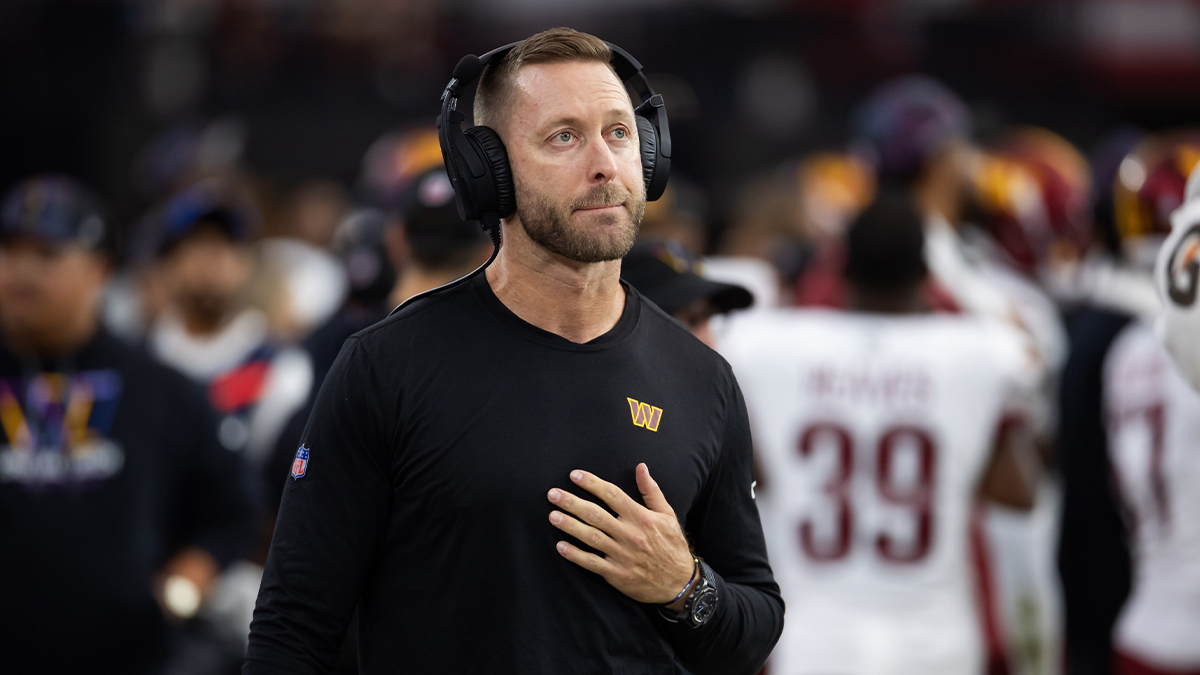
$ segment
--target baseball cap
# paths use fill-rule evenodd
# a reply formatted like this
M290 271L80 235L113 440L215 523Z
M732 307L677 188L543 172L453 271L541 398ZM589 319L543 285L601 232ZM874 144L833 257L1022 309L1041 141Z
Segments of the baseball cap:
M445 170L439 166L422 172L405 189L399 200L399 210L404 222L406 235L416 258L428 264L438 264L476 247L487 239L487 235L476 221L464 221L459 217L454 199L454 190Z
M158 248L160 253L166 252L192 233L200 223L217 225L235 242L251 241L256 231L258 218L257 211L248 199L218 185L210 183L203 183L184 190L172 198L162 212L160 239Z
M681 245L672 241L650 241L636 244L622 262L622 278L666 312L672 314L699 300L707 299L719 314L748 307L753 303L753 295L744 287L706 279L698 274L699 263L691 257Z
M0 209L0 236L7 238L24 235L57 244L78 243L89 249L99 249L111 244L111 228L104 218L100 202L91 191L69 177L58 175L41 175L22 181L7 193Z
M852 121L852 136L856 145L876 167L881 176L905 178L917 175L926 160L953 140L967 136L970 131L970 115L965 103L951 90L936 80L926 76L910 76L883 84L856 112Z

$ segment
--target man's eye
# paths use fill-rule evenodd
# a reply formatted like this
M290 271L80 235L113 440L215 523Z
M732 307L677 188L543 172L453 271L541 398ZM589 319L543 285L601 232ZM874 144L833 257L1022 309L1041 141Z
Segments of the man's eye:
M622 140L627 138L627 130L620 128L614 130L614 135L616 139Z
M557 140L562 143L568 143L572 140L573 136L570 132L560 132L557 136Z

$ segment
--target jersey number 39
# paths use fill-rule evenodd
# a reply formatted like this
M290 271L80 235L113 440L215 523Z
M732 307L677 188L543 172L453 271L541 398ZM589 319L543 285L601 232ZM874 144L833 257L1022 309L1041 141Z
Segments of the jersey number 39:
M873 467L856 467L857 454L851 432L836 423L822 422L807 427L800 435L797 449L802 459L809 459L819 450L832 450L836 455L832 474L823 486L823 493L830 500L834 515L834 536L818 540L816 526L811 518L802 519L798 529L801 548L812 561L831 562L847 557L856 538L855 508L851 486L856 470L872 470L874 490L883 504L907 509L914 520L911 539L903 542L887 532L878 532L869 538L877 555L886 562L908 564L920 562L928 553L932 543L937 452L934 443L928 431L915 426L895 426L883 430L875 446ZM916 480L898 481L898 456L902 449L916 453Z

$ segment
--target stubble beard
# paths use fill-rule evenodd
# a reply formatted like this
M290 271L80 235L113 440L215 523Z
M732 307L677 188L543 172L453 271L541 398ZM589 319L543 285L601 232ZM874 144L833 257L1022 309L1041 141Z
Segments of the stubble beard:
M557 202L548 195L539 193L518 179L515 183L517 202L517 214L523 227L530 239L547 250L570 260L582 263L595 263L619 259L625 256L635 243L646 204L644 191L636 195L619 185L610 182L596 187L582 198L568 203ZM606 213L589 224L572 223L571 215L575 209L606 205L624 203L624 208L614 213Z

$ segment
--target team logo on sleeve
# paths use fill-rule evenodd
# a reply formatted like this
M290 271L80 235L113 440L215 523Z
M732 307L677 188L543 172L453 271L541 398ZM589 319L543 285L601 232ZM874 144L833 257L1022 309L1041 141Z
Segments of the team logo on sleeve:
M310 450L303 445L301 445L297 452L293 462L290 474L293 479L298 479L304 476L306 472L310 454Z
M653 406L643 403L631 398L627 398L629 405L633 423L635 426L640 427L656 432L659 426L663 412L661 408Z

